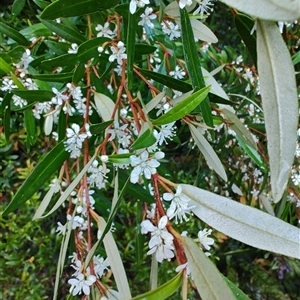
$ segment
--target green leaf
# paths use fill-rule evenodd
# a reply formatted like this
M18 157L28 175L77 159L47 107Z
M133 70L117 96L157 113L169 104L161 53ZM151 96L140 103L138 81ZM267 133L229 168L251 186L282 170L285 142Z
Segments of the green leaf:
M12 6L12 13L16 15L16 16L20 14L24 7L26 2L26 0L15 0Z
M250 298L241 290L233 283L226 277L225 276L221 274L221 275L223 279L227 284L236 298L236 300L250 300Z
M257 60L256 41L256 35L252 34L251 33L252 30L254 26L254 21L250 17L243 14L237 13L235 14L234 15L234 19L237 30L240 36L244 42L252 58L254 64L257 66Z
M42 9L45 9L49 4L49 2L48 1L40 0L33 0L34 3Z
M238 118L233 112L225 108L221 109L221 111L224 115L225 118L229 124L229 125L235 132L240 139L245 143L254 149L257 150L257 145L252 137L250 132Z
M135 50L136 54L142 55L154 53L157 49L156 47L151 45L145 44L141 44L137 43L136 45L135 43Z
M64 109L61 109L59 114L58 129L58 140L59 142L63 140L64 139L66 135L67 121L67 117L63 110Z
M104 37L97 37L82 43L78 48L77 55L77 60L83 63L94 57L95 57L99 56L98 47L103 45L105 42L109 41L109 39Z
M139 72L148 77L156 81L157 82L167 86L172 89L174 89L180 91L184 93L189 91L193 89L191 85L187 83L176 79L170 76L165 75L155 72L144 69L139 69Z
M294 161L295 147L297 140L297 134L299 113L298 108L298 97L294 67L289 52L276 24L270 21L257 20L257 39L258 69L263 110L264 112L268 151L270 166L271 185L273 197L276 204L281 199L286 188L290 175L291 168Z
M264 163L261 157L258 152L247 144L241 139L238 136L236 137L239 144L249 156L261 169L265 170L266 168Z
M128 17L127 38L126 44L127 62L127 74L128 90L132 89L133 83L133 70L135 51L135 38L137 26L136 15L138 14L131 14L129 10L128 13Z
M209 167L217 172L217 173L223 180L227 181L227 176L223 166L221 162L216 153L212 147L204 137L200 131L196 129L196 127L191 124L189 124L190 132L191 130L192 137L196 144L206 160Z
M31 109L28 109L24 111L24 119L27 136L27 141L26 139L27 145L28 150L32 144L33 145L36 139L35 124L35 119L33 115L33 113Z
M86 38L77 31L62 24L58 23L54 21L48 21L42 20L42 23L48 28L52 31L56 33L56 34L70 42L78 44L80 44L87 40L86 39Z
M210 87L206 87L191 95L182 101L166 113L157 119L151 121L156 125L161 125L170 123L179 119L185 116L189 113L193 111L196 107L198 107L200 103L204 100L208 93L210 89Z
M57 57L45 60L42 61L42 66L51 66L55 67L60 66L74 66L77 62L77 56L73 54L65 54Z
M30 105L30 103L39 102L44 102L51 101L51 98L55 96L55 95L52 91L44 90L12 90L13 93L21 97L22 98L27 100Z
M6 142L9 143L10 131L10 126L11 112L10 105L6 105L8 106L4 109L4 131ZM11 95L10 98L12 97L12 94L9 95Z
M161 285L157 288L148 292L135 297L130 300L158 300L156 299L162 300L166 299L176 292L179 288L181 284L182 278L182 273L178 273L176 276L169 281Z
M11 72L13 72L13 68L8 64L0 57L0 69L9 74Z
M80 63L76 68L74 72L72 77L72 81L74 84L78 84L84 76L85 72L85 65L84 63Z
M113 120L110 120L108 121L96 124L91 124L90 127L90 132L94 135L98 135L104 132L107 127L113 123Z
M153 130L152 128L148 128L145 132L140 135L131 146L130 148L133 150L136 150L146 148L152 146L156 141L156 139L153 134Z
M182 188L183 193L191 199L190 202L194 214L205 223L219 231L241 242L256 248L257 248L300 259L299 244L300 229L266 213L258 209L245 205L233 200L187 184L180 184Z
M266 20L283 21L292 21L300 18L299 1L291 0L280 1L276 0L253 0L245 2L244 0L222 0L220 1L236 9L254 17Z
M105 10L113 7L117 5L121 0L75 0L77 1L71 0L58 0L49 5L42 13L40 17L43 19L53 20L57 18L63 17L67 17L80 16L86 14L94 13L98 11Z
M6 93L4 97L3 98L2 102L0 106L0 115L2 114L4 110L10 107L10 103L13 95L12 93Z
M28 46L30 45L30 42L21 34L16 30L13 28L9 26L4 23L0 22L0 32L4 33L6 35L10 38L14 40L16 42L21 45Z
M187 237L183 237L183 244L185 252L188 262L188 266L191 272L191 275L199 293L201 297L201 299L206 300L214 299L215 300L236 300L230 288L223 279L221 274L213 263L205 254L200 247L192 239Z
M52 175L56 171L61 167L64 161L68 158L69 154L65 149L63 141L56 145L53 149L42 158L38 164L34 169L29 175L3 213L3 217L22 206L27 200L31 198L38 189L42 187L45 183Z
M202 88L205 87L205 81L203 76L200 62L198 53L192 28L189 16L187 11L184 7L184 9L180 9L180 15L182 35L182 41L187 70L194 89ZM205 100L201 103L200 107L202 112L203 118L206 124L211 127L214 127L212 113L208 96L207 96ZM214 136L214 132L212 129L210 132L213 138Z
M71 81L73 74L73 72L70 72L66 73L48 74L31 74L31 76L32 78L48 82L63 82L61 83L69 82Z

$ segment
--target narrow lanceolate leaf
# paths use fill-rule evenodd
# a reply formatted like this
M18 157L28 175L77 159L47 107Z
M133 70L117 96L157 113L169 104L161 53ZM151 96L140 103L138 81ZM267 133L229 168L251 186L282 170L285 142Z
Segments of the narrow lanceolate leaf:
M110 120L102 123L96 124L91 124L90 127L90 132L93 134L98 135L104 132L107 127L113 123L113 120Z
M277 0L250 0L246 1L242 0L219 0L222 2L238 10L257 18L268 20L281 21L291 21L300 18L299 0L287 0L283 1Z
M94 155L84 167L76 177L71 183L68 187L62 194L55 204L47 214L43 216L41 215L36 215L35 217L43 218L47 217L57 210L65 201L67 198L76 187L88 169L92 164L96 156L96 154L94 154ZM43 213L42 209L41 208L40 213ZM44 207L45 210L48 207Z
M15 0L12 6L12 13L15 15L19 15L23 9L26 2L26 0Z
M189 127L193 138L196 144L206 160L208 165L211 169L215 170L218 175L224 180L227 181L227 176L223 166L220 160L215 152L211 146L201 133L200 131L196 129L196 127L189 123Z
M94 92L94 99L97 110L100 115L105 122L109 121L112 119L112 115L114 110L115 104L109 97L105 95L100 93Z
M160 125L167 124L175 121L185 116L191 112L196 108L198 107L201 102L205 99L210 89L210 87L206 87L191 95L178 104L166 113L157 119L153 120L152 119L153 124Z
M153 130L152 128L148 128L146 131L141 134L131 146L130 148L133 150L141 149L149 147L153 145L156 141L156 139L153 134Z
M210 93L214 94L224 99L229 100L229 98L228 96L217 81L211 74L210 72L203 68L201 68L203 74L205 79L205 82L207 86L210 85L211 87Z
M55 96L55 95L52 91L46 90L13 90L12 92L22 98L27 100L28 104L36 102L44 102L51 101L51 98Z
M296 258L300 258L299 243L300 229L257 209L226 198L190 185L182 184L183 193L191 199L191 205L195 207L192 210L197 217L209 225L229 236L244 243L254 247Z
M195 19L190 19L190 20L194 35L194 37L202 41L205 41L210 43L214 43L218 42L218 40L214 33L204 24L201 22Z
M167 87L180 91L184 93L192 90L193 89L191 85L187 83L180 80L174 78L170 76L165 75L155 72L144 69L139 69L139 73L140 72L145 76L150 78L157 82L167 86Z
M249 131L233 112L225 108L224 108L220 110L223 114L229 125L235 132L240 139L245 143L254 149L257 150L257 146L254 140Z
M198 52L197 50L193 32L191 22L187 10L184 8L180 10L180 16L182 35L182 41L187 70L194 89L202 88L205 87L205 83L201 68ZM201 103L200 107L202 112L203 118L205 122L208 126L213 127L213 120L212 115L209 98L208 99L208 95L205 100ZM212 130L210 135L214 136L214 132Z
M30 42L21 34L16 30L13 28L9 26L4 23L0 22L0 32L4 33L6 35L10 38L12 39L20 45L26 46L30 45Z
M41 187L44 186L45 182L49 179L54 172L60 168L64 161L68 158L69 154L65 149L63 142L59 142L50 152L44 156L39 163L30 174L25 181L16 194L3 213L3 215L6 215L22 206L29 198L33 196L36 191Z
M42 12L41 17L43 19L48 19L53 20L57 18L64 17L68 17L79 16L92 13L110 8L116 6L121 0L75 0L77 1L71 0L58 0L47 6L45 10Z
M112 235L111 231L108 231L105 236L103 240L104 245L105 249L110 265L112 271L115 279L118 290L122 299L131 299L131 295L129 287L128 281L122 260L120 256L120 253L118 249L115 241ZM105 220L101 217L100 218L100 228L101 232L103 232L106 226L106 224Z
M161 102L165 95L165 91L164 91L160 93L156 96L149 102L147 103L143 109L144 112L147 116L150 111L151 111Z
M254 26L254 20L243 14L237 13L234 15L234 19L237 30L239 34L246 46L252 58L254 64L257 66L257 61L256 40L256 35L252 34L251 33Z
M222 277L229 287L234 295L236 300L250 300L250 298L242 291L233 283L226 277L221 274Z
M52 31L56 33L56 34L70 42L80 44L86 40L86 38L77 31L62 24L60 24L54 21L48 21L42 20L42 23L48 28Z
M191 275L195 284L200 295L202 300L236 300L236 299L231 290L227 284L223 279L220 273L216 267L195 242L191 239L187 237L183 237L183 244L185 252L188 262L188 266L191 272Z
M49 74L32 74L31 76L32 78L48 82L67 82L71 81L73 74L73 72L69 72L67 73Z
M13 68L3 59L0 56L0 70L1 70L7 73L13 72Z
M162 300L167 299L174 293L178 290L181 284L182 278L182 273L178 273L174 278L155 289L148 292L135 297L130 300L156 300L158 299Z
M128 90L132 89L133 81L133 68L135 52L135 35L137 26L136 15L138 14L131 14L129 10L128 13L128 18L127 39L126 43L127 63L127 74Z
M259 20L257 22L257 40L258 70L260 82L262 101L267 136L270 167L271 185L274 201L277 202L281 199L289 178L291 168L294 158L295 150L295 146L297 139L298 111L298 100L294 69L289 52L282 38L277 26L274 22Z
M30 146L34 144L36 137L36 133L35 119L33 115L33 113L31 109L28 109L24 111L24 120L26 131L27 138L26 139L27 149L30 149Z

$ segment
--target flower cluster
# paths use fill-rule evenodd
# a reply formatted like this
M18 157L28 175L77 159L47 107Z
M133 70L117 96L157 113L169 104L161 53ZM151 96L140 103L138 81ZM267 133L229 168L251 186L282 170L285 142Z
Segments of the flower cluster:
M167 231L166 227L168 220L167 216L163 216L158 222L158 226L154 226L149 220L146 220L141 223L141 230L142 234L147 234L149 231L151 234L151 238L148 245L150 249L147 253L148 255L155 254L155 257L158 262L162 262L165 259L169 260L174 257L173 236Z

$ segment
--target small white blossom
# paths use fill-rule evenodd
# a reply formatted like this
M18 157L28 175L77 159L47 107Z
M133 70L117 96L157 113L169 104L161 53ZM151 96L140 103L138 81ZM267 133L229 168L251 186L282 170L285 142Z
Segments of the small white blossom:
M93 257L94 267L95 273L98 278L101 278L104 274L105 272L109 270L108 267L110 266L108 258L105 259L98 255Z
M58 105L62 105L68 98L68 96L63 94L56 89L57 88L52 88L52 90L55 95L51 100L53 104Z
M175 194L169 193L164 193L163 196L163 200L168 201L172 201L170 206L167 211L167 216L171 219L175 217L175 223L177 224L179 218L180 223L182 223L184 218L185 221L188 221L190 219L185 215L187 214L191 214L191 209L193 208L188 205L190 200L187 196L182 193L182 188L179 184L177 188Z
M180 0L179 3L179 7L182 9L187 6L188 6L192 5L193 1L191 0Z
M150 4L149 0L131 0L129 8L130 8L130 13L133 14L136 12L137 7L143 7L148 4Z
M71 152L70 158L76 158L80 156L82 146L84 141L87 137L91 136L90 132L86 129L86 133L80 133L80 126L76 124L72 124L71 128L67 128L67 139L64 143L66 147L66 151Z
M165 34L169 36L170 40L173 40L180 37L181 35L180 29L178 24L175 25L175 24L169 21L164 22L166 23L162 23L162 30Z
M114 32L110 30L109 25L109 24L110 23L106 22L103 27L101 24L98 24L95 29L97 32L98 30L97 37L102 37L113 38L115 36Z
M141 223L141 230L142 234L147 234L145 233L151 232L151 238L148 244L150 250L146 253L149 255L155 253L155 257L158 262L162 262L165 259L169 260L175 256L173 252L174 248L173 243L173 236L167 231L166 227L168 220L167 216L164 216L160 219L157 227L152 224L149 220L146 220Z
M68 51L69 54L77 54L78 50L78 45L76 43L72 43L71 46L71 47Z
M26 50L23 54L20 61L16 64L14 64L20 74L19 76L22 78L25 77L26 74L28 74L28 69L27 71L29 64L33 61L33 57L30 55L31 53L29 49L26 49Z
M130 180L133 183L137 183L139 179L140 175L144 175L147 179L151 179L151 175L155 174L156 173L156 169L160 164L157 160L153 158L149 158L149 152L145 151L138 157L134 155L130 156L131 166L135 168L131 171Z
M151 28L154 28L154 24L150 21L156 19L157 16L154 14L152 14L153 10L152 8L148 7L146 7L145 11L141 16L140 15L141 19L138 24L139 25L144 26L146 25Z
M23 99L20 97L16 95L13 95L12 97L14 105L22 108L23 107L27 105L29 103L24 99Z
M206 250L210 250L211 247L210 246L214 244L214 240L212 238L208 237L212 232L212 231L210 228L209 230L205 228L203 231L201 229L198 233L198 238L201 244Z
M11 78L5 77L2 82L2 85L0 89L1 90L5 92L8 92L12 91L12 90L17 88L17 86L16 86Z
M89 295L90 293L90 288L94 283L96 281L96 277L94 275L90 275L85 278L85 276L81 273L80 273L75 277L77 278L72 278L68 280L68 283L71 284L70 291L69 291L73 296L82 294L82 291L85 295Z
M203 18L204 13L205 14L209 15L211 13L209 12L213 10L213 5L212 0L194 0L199 4L198 8L194 11L193 15L200 13L200 18Z
M169 75L174 77L176 79L182 79L186 74L186 72L177 65L176 66L174 71L170 71L169 74Z
M155 136L157 140L158 145L162 145L163 143L168 144L166 140L167 139L173 140L172 139L174 138L172 137L176 135L176 127L174 126L175 122L173 122L171 123L162 125L161 128L160 132L155 131Z
M111 46L110 48L112 52L112 55L109 56L109 61L112 62L115 60L117 60L117 63L120 65L122 65L122 61L123 59L127 59L126 49L123 42L119 41L117 45L118 47Z

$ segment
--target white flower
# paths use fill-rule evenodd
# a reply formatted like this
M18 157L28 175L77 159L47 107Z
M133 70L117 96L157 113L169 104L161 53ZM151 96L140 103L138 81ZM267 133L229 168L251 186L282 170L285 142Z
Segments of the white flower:
M101 189L105 187L106 180L107 176L106 175L109 171L109 169L104 169L102 165L99 165L98 161L96 159L89 168L87 172L89 173L87 180L91 187L97 186L96 187L99 189Z
M173 122L171 123L162 125L161 128L160 132L155 131L154 134L157 140L158 145L162 145L163 143L168 144L166 140L166 139L170 139L170 140L174 139L172 137L176 135L175 131L176 129L175 125L174 127L175 122Z
M78 50L78 45L76 43L72 43L71 46L71 47L68 51L69 54L77 54Z
M67 228L66 224L64 225L63 226L61 222L57 222L57 226L58 225L56 230L57 234L58 235L63 234L61 235L65 235Z
M195 0L199 5L199 7L194 11L193 15L200 13L200 17L203 18L204 13L205 14L209 15L211 13L209 12L213 10L213 5L212 0Z
M17 88L17 87L14 83L12 79L6 77L6 78L3 79L1 88L0 89L5 92L10 92L12 90Z
M61 181L57 178L55 178L53 179L51 184L48 185L53 189L54 193L58 193L61 189Z
M179 184L177 188L175 194L169 193L164 193L163 196L163 200L168 201L172 201L170 206L167 211L167 215L171 220L174 216L175 218L175 223L177 224L179 218L180 223L182 223L184 218L185 221L188 221L190 219L185 215L187 214L191 214L191 211L192 207L189 207L188 204L190 200L187 196L182 193L182 188Z
M12 97L14 105L17 106L21 107L21 108L27 105L29 103L24 99L23 99L20 97L16 95L13 95Z
M296 173L296 171L293 171L292 174L291 179L292 177L293 184L296 185L296 186L300 184L300 173Z
M129 124L125 124L121 126L120 125L118 121L114 121L114 128L107 129L106 133L111 134L109 141L111 141L115 139L116 138L118 139L118 143L124 148L126 148L129 146L130 142L131 135L127 128Z
M76 124L72 124L71 128L67 128L67 139L64 143L66 147L66 151L71 152L70 158L76 158L80 156L82 146L85 139L86 138L91 136L91 135L88 129L90 127L86 126L86 133L79 133L80 131L80 126Z
M103 26L99 24L96 26L95 30L98 31L97 36L98 37L102 37L113 38L115 34L114 33L114 32L110 30L109 25L109 24L107 21Z
M147 4L150 4L149 0L131 0L129 8L130 8L130 13L133 14L136 12L137 7L143 7Z
M62 105L68 98L69 97L65 95L60 92L55 88L52 88L52 90L55 95L51 100L53 104L60 105Z
M206 250L210 250L211 247L210 246L214 244L214 240L207 236L211 234L212 230L210 228L209 230L205 228L203 231L201 229L198 233L198 238L201 244Z
M46 113L46 114L50 111L52 103L49 101L47 102L38 103L34 106L33 111L34 116L36 119L40 119L42 114Z
M25 49L27 50L23 53L21 60L16 64L14 64L20 74L19 76L22 78L26 76L25 75L29 72L27 71L29 64L33 61L33 57L30 55L31 53L29 49Z
M167 216L164 216L160 219L157 227L152 224L149 220L146 220L141 223L141 230L142 234L147 234L145 233L151 232L151 238L148 244L150 250L146 253L149 255L155 253L156 260L161 263L163 259L170 259L174 257L174 253L173 252L174 248L173 243L173 236L167 231L166 227L168 220Z
M110 48L112 52L112 55L109 56L109 61L112 62L115 60L117 60L117 63L120 65L122 65L122 61L123 59L127 59L126 49L123 42L119 41L117 45L119 47L115 47L111 46Z
M29 90L38 90L38 87L34 81L30 78L26 78L23 82L25 87Z
M105 272L109 270L108 268L110 264L108 258L105 259L98 255L93 257L94 267L95 273L98 278L101 278Z
M190 6L192 4L192 0L180 0L179 3L179 7L182 9L187 6Z
M145 151L138 157L134 155L130 156L131 166L135 168L131 171L130 180L133 183L137 183L139 179L140 175L144 174L144 175L147 179L151 179L151 175L155 174L156 173L156 169L160 164L156 159L150 158L149 157L149 152Z
M171 71L170 70L169 75L174 77L176 79L182 79L186 74L186 72L177 65L176 64L175 71Z
M169 35L170 40L172 40L180 37L181 35L180 29L177 23L176 26L174 23L167 21L165 22L167 23L162 23L162 31L167 35Z
M138 25L144 26L146 25L151 28L154 28L154 24L150 21L153 20L157 17L155 14L152 14L153 10L152 8L146 7L145 12L139 17L141 17L141 21L139 21Z
M72 278L68 280L68 283L71 284L70 290L69 292L74 296L78 294L81 295L82 292L82 290L85 295L89 295L90 293L90 286L92 286L96 280L96 277L93 275L89 275L85 280L85 276L81 273L80 273L75 277L77 278Z

